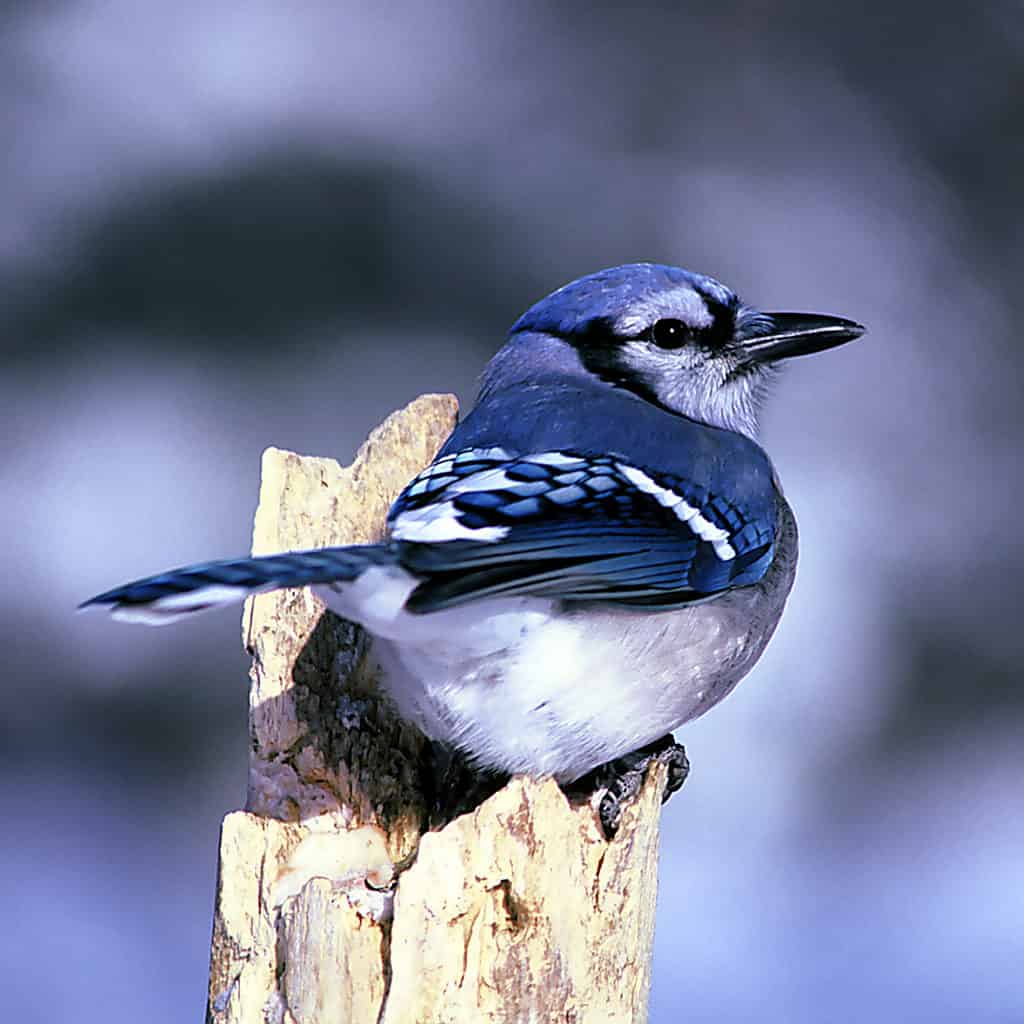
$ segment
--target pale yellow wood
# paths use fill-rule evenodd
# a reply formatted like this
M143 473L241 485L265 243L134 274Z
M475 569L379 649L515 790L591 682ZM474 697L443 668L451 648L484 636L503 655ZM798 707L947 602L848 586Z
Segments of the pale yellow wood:
M422 788L423 738L395 716L377 691L365 640L357 629L327 613L307 589L261 595L247 603L242 632L253 660L250 706L251 754L247 809L227 816L222 829L207 1018L218 1024L412 1024L416 1022L636 1022L645 1021L656 893L659 808L665 772L654 772L612 843L604 841L589 805L571 805L553 782L516 779L471 813L426 836ZM254 554L372 541L380 538L387 508L407 481L430 460L455 423L458 408L452 396L423 396L376 428L351 467L272 449L266 451L253 542Z
M422 839L416 863L400 877L391 940L392 983L382 1024L488 1022L569 1021L581 1024L618 1024L646 1020L657 883L658 825L664 769L626 812L618 837L609 844L599 832L590 806L572 808L555 783L517 778L473 813Z

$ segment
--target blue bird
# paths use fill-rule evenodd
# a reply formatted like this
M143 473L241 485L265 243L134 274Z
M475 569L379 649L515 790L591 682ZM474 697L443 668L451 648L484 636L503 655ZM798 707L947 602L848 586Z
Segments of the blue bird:
M590 775L606 779L610 796L600 807L607 833L615 832L621 800L635 791L638 772L652 756L669 756L675 788L685 776L685 757L668 734L721 701L758 660L778 623L795 575L798 530L770 460L756 439L759 407L776 366L783 359L835 347L864 333L861 325L835 316L757 312L712 278L666 265L640 263L603 270L567 284L531 307L513 326L506 342L486 367L476 403L429 466L408 484L390 510L384 543L212 562L175 570L109 590L82 605L107 607L119 618L158 624L269 589L310 585L333 612L361 624L372 637L386 688L400 713L429 737L462 751L479 770L553 777L565 785Z

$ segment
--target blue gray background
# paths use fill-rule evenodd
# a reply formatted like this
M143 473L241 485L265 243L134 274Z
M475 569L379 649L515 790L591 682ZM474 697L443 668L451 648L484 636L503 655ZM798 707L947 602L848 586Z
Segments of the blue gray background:
M666 811L652 1007L653 1022L1018 1021L1024 1019L1024 848L1020 478L1024 16L1019 5L734 3L687 5L267 2L254 0L0 2L0 204L0 298L4 663L0 726L4 916L0 947L6 1013L18 1021L194 1021L202 1015L219 818L244 799L247 667L233 610L159 632L69 614L78 600L132 576L247 549L264 445L348 459L370 426L421 391L454 390L470 401L476 375L518 313L556 285L605 265L651 258L719 276L755 305L850 315L871 327L860 343L789 367L765 416L764 437L802 524L803 558L790 609L763 663L725 704L682 732L695 768Z

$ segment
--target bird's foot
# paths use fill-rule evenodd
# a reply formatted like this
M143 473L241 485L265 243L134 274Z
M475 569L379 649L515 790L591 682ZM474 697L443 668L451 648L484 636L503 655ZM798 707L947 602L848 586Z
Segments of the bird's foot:
M624 805L635 798L641 790L648 768L654 764L664 764L669 772L663 798L663 803L683 785L689 772L690 765L684 748L669 734L646 746L598 767L571 785L570 792L591 795L596 802L596 811L602 831L608 840L613 839L619 829Z

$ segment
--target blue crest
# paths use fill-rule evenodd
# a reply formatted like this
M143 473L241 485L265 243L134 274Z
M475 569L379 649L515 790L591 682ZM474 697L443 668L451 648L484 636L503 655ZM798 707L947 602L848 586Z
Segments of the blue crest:
M570 282L536 303L516 321L510 332L533 331L566 336L578 331L591 321L617 317L632 304L663 292L688 287L720 304L729 306L737 301L736 295L728 288L712 278L673 266L651 263L633 263L602 270Z

